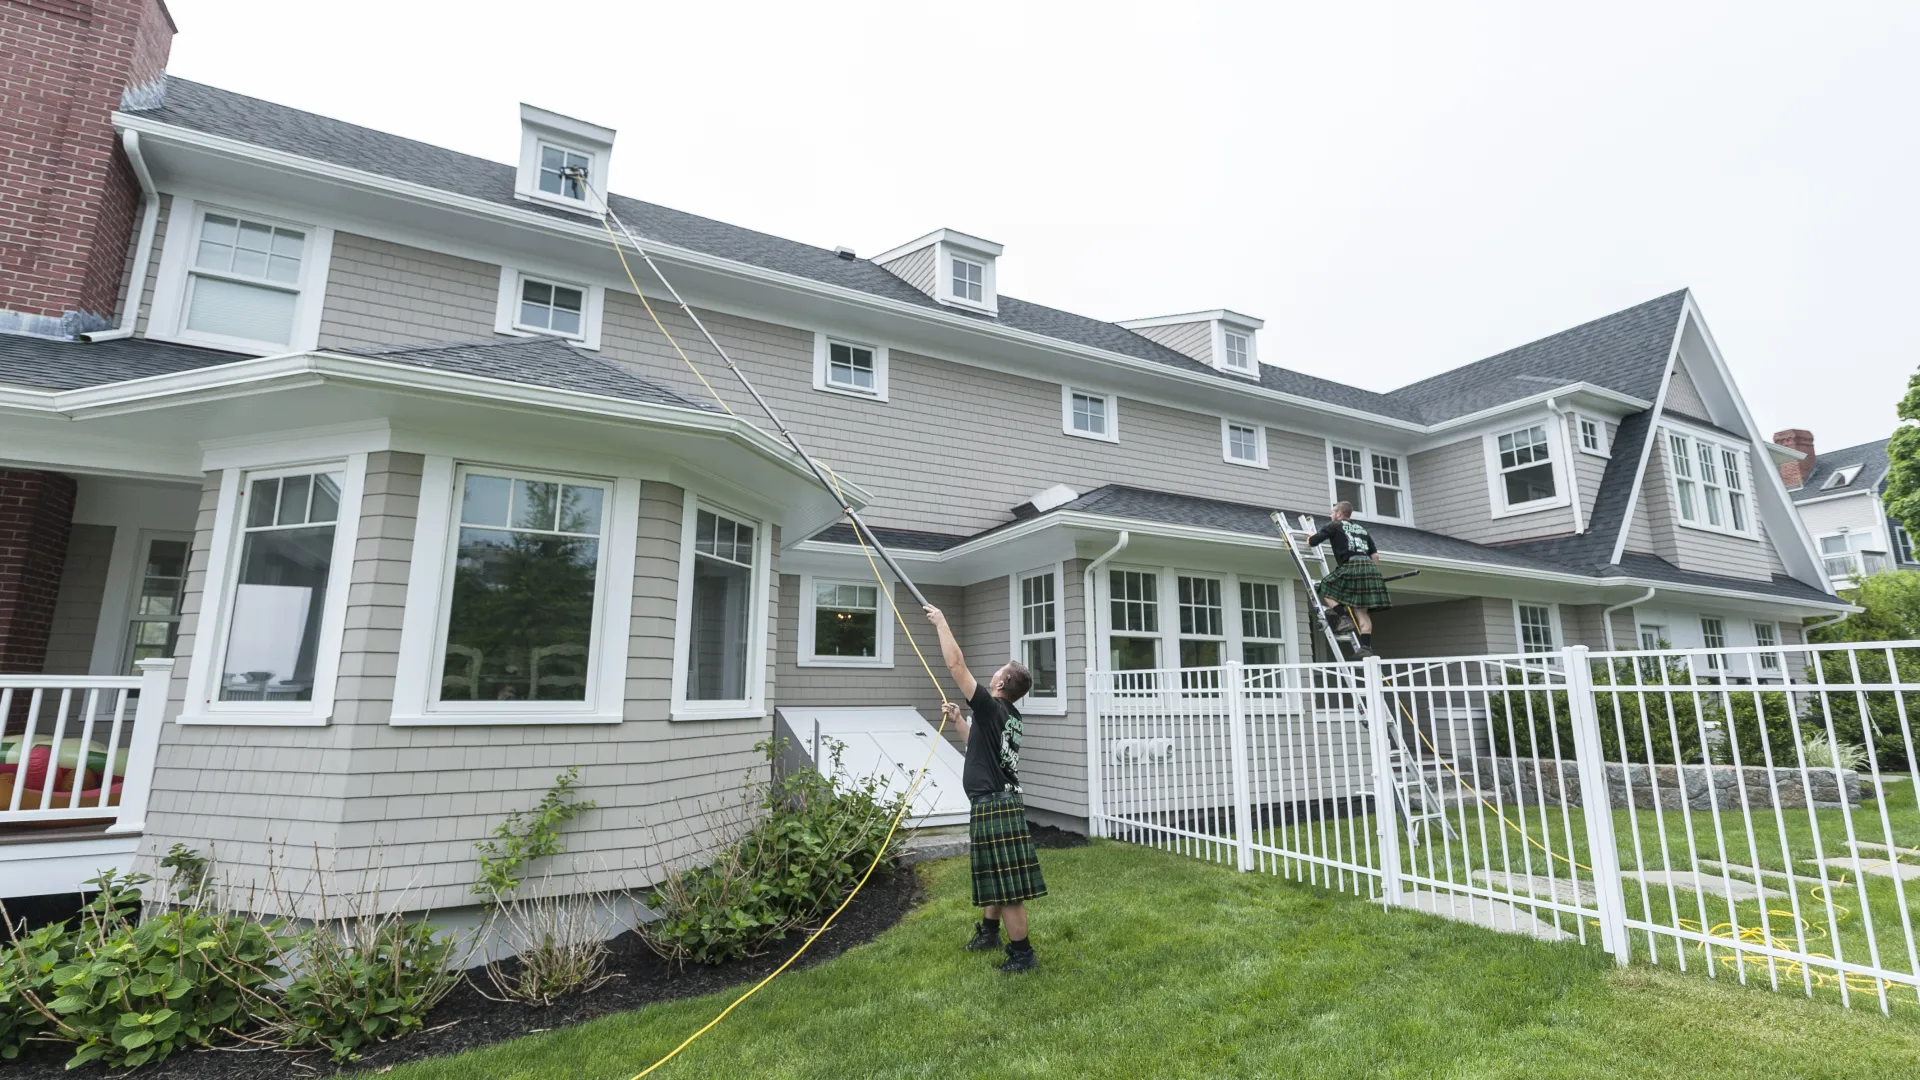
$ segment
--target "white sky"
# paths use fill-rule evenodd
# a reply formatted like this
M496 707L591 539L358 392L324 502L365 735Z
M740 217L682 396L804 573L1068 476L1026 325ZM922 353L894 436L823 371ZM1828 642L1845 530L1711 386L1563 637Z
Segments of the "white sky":
M169 69L181 76L506 162L516 155L520 100L619 129L610 185L621 193L811 243L873 254L941 226L1003 242L999 284L1010 295L1110 320L1224 306L1265 318L1263 360L1384 390L1690 285L1764 432L1804 425L1829 449L1886 436L1919 353L1914 312L1920 289L1920 125L1920 5L1739 3L1486 4L1482 3L903 3L406 3L347 0L284 7L251 0L169 0L180 29Z

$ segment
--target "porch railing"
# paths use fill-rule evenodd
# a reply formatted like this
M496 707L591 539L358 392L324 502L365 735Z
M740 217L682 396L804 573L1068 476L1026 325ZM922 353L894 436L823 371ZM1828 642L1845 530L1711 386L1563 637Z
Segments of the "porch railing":
M103 823L108 834L138 833L143 830L173 660L140 661L141 674L127 677L39 675L0 675L0 806L0 840L47 829Z
M1622 962L1645 962L1880 1008L1920 1010L1920 756L1920 642L1591 653L1582 647L1525 655L1088 673L1089 817L1095 833L1535 936L1592 942Z

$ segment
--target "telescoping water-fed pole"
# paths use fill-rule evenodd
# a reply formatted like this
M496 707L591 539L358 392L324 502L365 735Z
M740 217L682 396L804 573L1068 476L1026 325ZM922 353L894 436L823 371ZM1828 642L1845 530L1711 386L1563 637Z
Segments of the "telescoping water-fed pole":
M678 306L746 390L749 395L770 420L786 443L801 457L815 478L836 502L854 529L861 533L888 568L922 607L930 603L896 561L887 548L845 497L837 483L809 453L708 328L693 308L685 302L675 287L653 260L651 255L613 210L608 200L602 195L600 201L605 218L617 228ZM562 176L579 184L583 190L591 190L584 168L570 167L562 171Z

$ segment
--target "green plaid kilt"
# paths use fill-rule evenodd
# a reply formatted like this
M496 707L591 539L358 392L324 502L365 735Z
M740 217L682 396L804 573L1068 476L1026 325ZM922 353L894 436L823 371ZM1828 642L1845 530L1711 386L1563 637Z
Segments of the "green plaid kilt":
M1392 606L1390 596L1377 565L1370 560L1356 558L1337 568L1320 582L1319 591L1322 597L1353 608L1364 608L1376 611L1388 609Z
M1004 792L972 799L969 826L972 897L974 906L1016 904L1046 895L1046 889L1021 797L1018 793Z

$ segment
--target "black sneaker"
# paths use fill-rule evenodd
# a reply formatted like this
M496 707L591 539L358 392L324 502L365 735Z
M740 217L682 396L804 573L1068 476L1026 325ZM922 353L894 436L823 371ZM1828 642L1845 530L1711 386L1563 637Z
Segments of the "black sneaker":
M1036 951L1031 948L1017 952L1009 951L1007 960L999 966L998 970L1003 973L1012 974L1036 971L1038 967Z
M1362 645L1356 651L1356 656L1360 659L1364 659L1376 656L1377 654L1371 647Z
M976 923L976 932L973 938L964 945L965 951L984 951L1001 947L999 929L988 930L983 923Z
M1327 619L1329 626L1336 635L1346 634L1351 632L1356 628L1353 619L1343 611L1337 611Z

